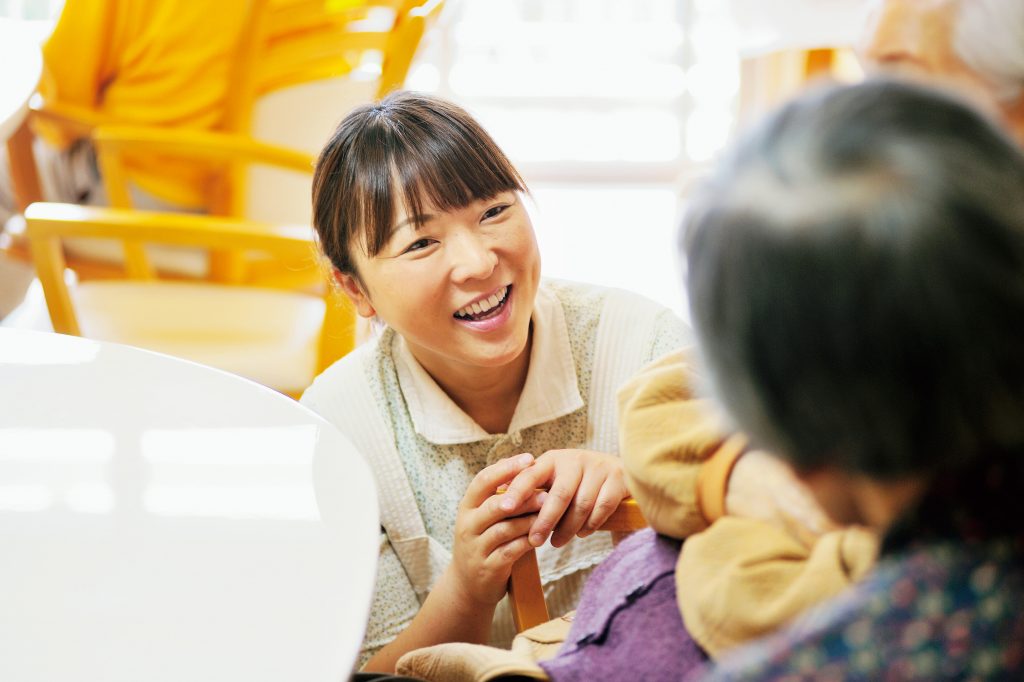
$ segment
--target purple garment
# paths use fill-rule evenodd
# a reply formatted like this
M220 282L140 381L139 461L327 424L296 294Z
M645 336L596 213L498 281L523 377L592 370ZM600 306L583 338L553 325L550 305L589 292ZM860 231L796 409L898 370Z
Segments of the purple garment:
M674 574L681 545L679 541L660 536L648 529L636 533L622 542L594 571L586 582L567 640L556 657L540 664L554 682L599 682L603 680L679 680L689 671L705 663L707 657L684 627L677 602Z

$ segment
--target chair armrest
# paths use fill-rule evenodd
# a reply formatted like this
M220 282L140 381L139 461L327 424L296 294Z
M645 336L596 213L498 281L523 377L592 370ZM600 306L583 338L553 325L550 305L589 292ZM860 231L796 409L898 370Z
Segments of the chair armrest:
M94 129L93 138L99 156L118 155L128 151L134 154L152 154L202 160L218 163L253 163L271 165L304 173L312 174L315 158L307 153L281 146L258 141L248 136L229 133L145 126L104 125Z
M29 206L25 212L29 240L53 238L86 237L126 240L136 242L235 250L262 250L278 253L283 250L300 254L316 247L311 228L305 225L275 225L246 220L203 215L91 207L72 204L38 202Z
M30 112L33 122L38 123L58 129L63 134L73 139L90 135L93 129L102 125L114 123L112 119L105 117L94 110L86 107L59 102L46 100L38 93L32 97L29 106Z

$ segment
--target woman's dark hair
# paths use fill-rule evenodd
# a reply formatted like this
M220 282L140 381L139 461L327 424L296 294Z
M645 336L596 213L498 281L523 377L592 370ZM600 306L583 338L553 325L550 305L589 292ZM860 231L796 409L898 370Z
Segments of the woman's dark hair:
M465 206L476 200L487 199L506 191L525 191L525 183L496 143L466 111L443 99L410 92L395 92L376 104L359 107L345 117L318 157L313 182L313 219L322 250L337 270L357 275L349 248L362 237L369 256L377 255L387 242L392 229L397 201L418 224L426 201L443 212Z
M694 323L715 390L740 427L757 443L789 458L801 470L829 465L883 479L962 468L989 456L1024 457L1024 155L992 122L949 95L906 83L880 80L812 92L777 112L742 143L692 205L683 230L688 265L687 284Z

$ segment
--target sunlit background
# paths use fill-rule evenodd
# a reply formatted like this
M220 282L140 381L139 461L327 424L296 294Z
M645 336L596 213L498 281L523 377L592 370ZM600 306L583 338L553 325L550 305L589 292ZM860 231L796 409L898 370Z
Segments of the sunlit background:
M453 4L410 76L409 87L435 91L461 102L479 118L520 168L536 199L535 224L547 275L633 289L680 311L682 306L673 237L680 212L680 199L690 179L727 143L734 127L739 81L739 63L727 4L719 1L639 0L516 0L505 2L470 0Z
M536 228L546 275L627 288L644 294L684 314L675 236L687 192L746 122L755 118L800 80L807 47L847 48L857 35L863 4L854 0L788 0L785 13L764 0L449 0L437 24L425 39L406 86L447 96L472 111L517 164L532 190ZM43 37L63 4L62 0L0 0L0 15L26 22L27 29ZM830 72L842 79L860 75L848 49L834 51Z

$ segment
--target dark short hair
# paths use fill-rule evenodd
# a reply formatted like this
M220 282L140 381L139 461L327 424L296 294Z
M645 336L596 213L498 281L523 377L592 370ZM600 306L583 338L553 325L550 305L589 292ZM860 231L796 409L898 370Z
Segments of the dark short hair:
M951 95L907 83L876 79L856 86L828 88L805 95L771 116L740 145L694 201L684 227L688 291L694 323L716 392L739 426L758 443L790 459L798 469L811 470L827 465L884 479L969 466L978 458L1008 453L1024 457L1024 155L994 124Z
M320 244L333 266L342 272L357 274L349 249L361 234L370 257L377 254L388 241L398 200L419 225L425 201L444 211L465 207L475 200L489 199L504 191L525 191L525 182L502 151L484 129L463 109L441 98L399 90L374 105L360 106L345 117L317 159L313 183L313 220Z

